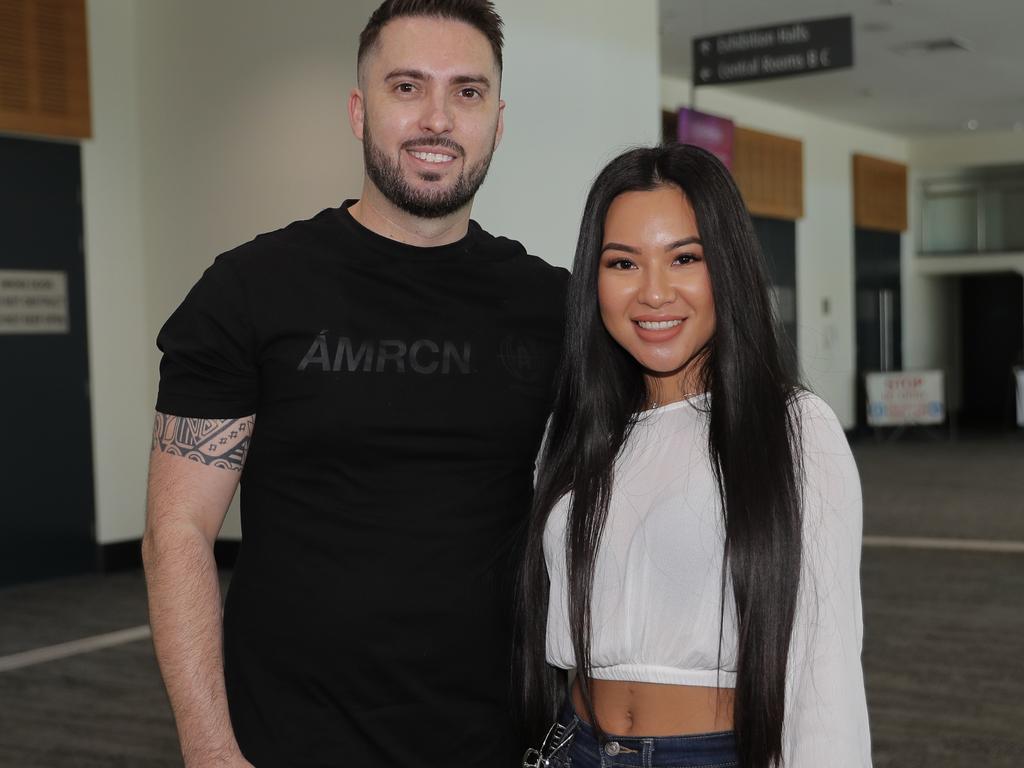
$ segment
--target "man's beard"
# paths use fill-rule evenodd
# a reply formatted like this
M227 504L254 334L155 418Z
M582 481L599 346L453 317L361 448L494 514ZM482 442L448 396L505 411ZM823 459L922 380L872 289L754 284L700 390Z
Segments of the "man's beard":
M418 190L408 183L397 160L392 160L373 143L368 124L364 121L363 140L364 162L367 175L386 198L403 211L421 218L440 218L450 215L470 203L486 176L494 149L493 142L487 156L467 170L465 166L450 188L433 191ZM449 149L464 159L465 153L462 147L450 139L442 137L434 137L405 142L399 151L405 151L406 147L440 147ZM441 176L429 173L419 174L424 181L437 181Z

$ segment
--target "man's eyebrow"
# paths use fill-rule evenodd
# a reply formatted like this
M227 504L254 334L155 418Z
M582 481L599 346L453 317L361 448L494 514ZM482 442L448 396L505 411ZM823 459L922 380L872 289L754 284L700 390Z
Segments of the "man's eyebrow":
M426 81L432 79L428 74L422 71L413 69L396 69L386 75L385 80L390 80L396 78L402 78Z
M462 75L452 78L451 82L456 85L477 84L489 89L491 85L489 78L481 74L473 74L469 75Z
M615 250L622 251L633 254L638 254L640 253L639 249L623 244L615 242L608 242L602 248L602 252L609 250Z
M434 79L433 76L420 70L412 69L396 69L386 75L385 80L390 80L400 78L421 81L430 81ZM492 86L489 78L482 74L468 74L466 75L459 75L452 78L451 82L456 85L478 84L488 89Z

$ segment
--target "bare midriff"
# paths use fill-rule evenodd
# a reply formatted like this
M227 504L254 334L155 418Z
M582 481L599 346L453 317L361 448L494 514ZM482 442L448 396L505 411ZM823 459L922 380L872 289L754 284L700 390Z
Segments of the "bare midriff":
M607 734L622 736L649 737L718 732L733 729L732 713L733 689L591 679L591 687L595 713L602 730ZM577 679L573 686L572 697L576 712L584 721L590 722Z

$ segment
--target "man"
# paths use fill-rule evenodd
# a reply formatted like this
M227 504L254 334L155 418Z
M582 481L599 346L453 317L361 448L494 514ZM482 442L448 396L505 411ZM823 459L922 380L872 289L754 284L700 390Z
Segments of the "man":
M217 258L163 328L157 342L164 353L153 443L144 551L154 642L178 727L185 766L503 766L517 763L510 725L510 587L517 533L531 502L533 464L550 403L550 385L559 350L566 274L527 254L517 242L489 236L468 216L502 132L502 22L488 0L388 0L372 16L360 39L357 86L348 100L352 129L365 148L362 198L256 239ZM212 545L241 476L243 542L222 614Z

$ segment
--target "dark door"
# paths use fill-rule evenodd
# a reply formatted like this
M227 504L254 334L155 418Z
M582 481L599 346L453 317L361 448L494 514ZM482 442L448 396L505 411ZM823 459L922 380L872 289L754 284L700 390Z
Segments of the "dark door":
M783 327L783 343L787 361L793 371L797 373L797 335L795 221L760 217L752 217L753 224L768 264L776 308L777 315Z
M865 374L871 372L899 371L902 367L900 248L900 234L856 228L855 235L856 344L857 384L858 397L857 408L858 426L866 427L866 411Z
M81 243L80 162L78 145L0 137L0 422L4 438L0 443L0 472L3 477L0 496L0 585L89 571L95 568L94 512L88 367L84 296L84 261ZM47 304L66 292L66 310ZM61 331L53 317L66 315L66 330Z
M1014 429L1016 425L1015 402L1015 384L1012 373L1013 366L1022 364L1024 353L1024 279L1019 273L967 275L961 278L963 387L962 424L979 428Z

